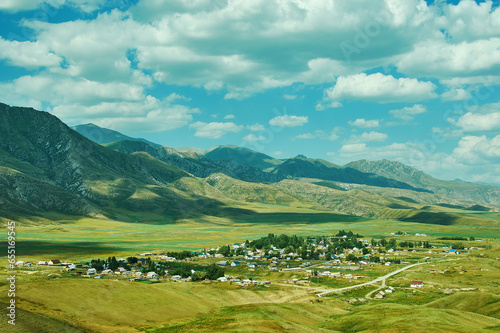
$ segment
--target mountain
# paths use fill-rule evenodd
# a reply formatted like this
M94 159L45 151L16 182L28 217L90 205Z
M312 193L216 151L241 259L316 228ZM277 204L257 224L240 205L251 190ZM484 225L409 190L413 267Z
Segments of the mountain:
M439 180L416 169L396 161L389 161L384 159L378 161L358 160L345 165L345 167L355 169L363 172L385 177L409 184L415 187L422 188L447 197L470 200L500 207L500 188L490 185L485 185L459 181L453 181Z
M204 214L224 215L238 213L224 203L217 200L217 193L207 197L177 189L175 184L182 184L182 180L190 178L202 188L206 185L183 170L158 160L143 152L131 154L126 154L106 148L88 139L71 129L51 114L30 108L12 107L0 103L0 196L2 215L8 217L15 213L35 215L50 211L54 211L69 214L127 219L134 218L132 212L147 212L175 218ZM195 207L204 207L202 212Z
M332 163L318 159L309 159L301 157L288 159L270 172L282 178L310 178L347 183L368 185L372 186L408 189L420 192L430 192L429 190L412 186L407 183L371 173L366 173L350 167L340 167Z
M260 169L264 171L268 171L272 169L283 162L268 155L246 148L239 147L235 146L228 145L226 146L218 146L213 148L209 150L205 153L205 157L214 160L228 160L241 165L245 165L246 164Z
M184 170L197 177L205 178L215 173L223 173L233 178L251 182L275 182L281 180L278 176L265 172L258 168L247 164L242 165L229 160L213 160L190 150L181 152L176 149L164 146L155 148L145 143L130 141L121 141L105 145L109 148L127 154L131 154L135 152L145 152L157 159Z
M161 145L154 143L142 138L133 138L116 131L100 127L91 123L88 124L80 125L71 128L87 138L97 143L101 144L105 144L113 142L124 141L124 140L133 141L143 142L148 144L156 148L161 147Z

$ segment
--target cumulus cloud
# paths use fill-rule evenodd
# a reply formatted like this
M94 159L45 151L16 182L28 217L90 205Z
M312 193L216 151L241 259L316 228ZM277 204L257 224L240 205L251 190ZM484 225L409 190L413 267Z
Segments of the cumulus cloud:
M308 122L308 117L306 116L296 116L285 115L283 116L278 116L270 120L268 124L279 127L294 127L301 126Z
M471 98L471 94L467 91L464 89L460 88L456 88L447 91L442 94L441 95L441 99L445 101L457 101L466 100L470 98Z
M463 131L468 132L479 131L483 131L500 130L500 111L486 114L477 114L470 112L468 112L461 117L459 119L456 123Z
M495 72L500 68L500 38L491 38L468 42L464 41L457 44L451 44L445 40L430 40L421 42L416 44L413 51L403 56L397 63L398 70L408 75L415 76L424 76L435 77L443 79L458 77L485 75Z
M376 120L367 120L363 118L358 118L357 120L347 122L352 126L353 126L361 128L372 128L379 127L380 125L380 120L374 119Z
M467 164L474 164L485 163L486 160L500 162L500 134L490 139L487 138L485 134L481 136L466 136L461 139L453 152L453 156Z
M401 109L391 110L389 111L389 115L390 114L396 118L401 119L405 121L409 121L413 120L416 115L427 112L427 108L424 106L420 104L416 104L411 107L405 107Z
M344 77L342 76L338 78L336 84L332 87L325 90L328 99L337 104L342 100L359 100L383 103L396 102L412 102L434 98L437 96L435 92L436 86L431 82L420 81L416 79L404 78L397 79L390 75L384 75L380 73L371 74L369 75L363 73Z
M374 131L369 131L371 132L364 132L360 135L353 135L349 138L347 142L352 143L357 143L376 142L382 142L386 140L387 140L388 136L387 134Z
M203 138L217 139L228 133L233 132L231 133L236 133L242 130L243 126L235 124L231 122L221 123L223 122L215 122L207 123L199 121L190 125L189 127L195 129L195 136Z
M260 135L258 136L252 133L248 135L244 137L243 136L243 140L247 142L253 142L262 141L266 140L266 137L262 135Z
M14 41L7 41L0 37L0 59L5 59L10 65L21 67L28 69L35 69L41 67L48 67L59 66L62 60L62 58L53 53L46 45L39 42L32 42L28 41L24 42Z
M225 120L230 119L234 119L235 117L235 115L231 114L229 114L225 116L224 119L227 119Z
M247 127L245 127L251 131L259 132L260 131L264 131L265 129L265 127L261 124L257 123L252 125L247 125Z
M466 132L485 131L500 130L500 102L496 103L492 103L479 106L473 106L469 107L467 112L456 120L449 118L448 121L453 124L459 127L462 131Z

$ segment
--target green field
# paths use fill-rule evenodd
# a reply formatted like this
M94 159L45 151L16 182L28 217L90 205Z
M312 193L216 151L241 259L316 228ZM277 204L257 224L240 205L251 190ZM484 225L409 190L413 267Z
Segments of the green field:
M128 216L128 222L53 215L52 220L36 219L19 222L16 228L16 259L27 261L58 259L65 261L84 262L96 258L136 256L140 253L200 249L260 238L269 234L334 235L340 230L350 230L367 238L391 237L390 232L426 233L433 244L450 243L436 239L443 236L454 236L483 238L483 242L462 242L478 249L455 259L438 252L432 254L434 262L408 270L388 280L388 285L394 286L397 291L383 299L349 304L349 299L363 297L376 287L367 287L325 297L317 304L314 288L335 288L364 282L396 269L396 267L379 266L359 272L365 277L360 282L348 280L314 279L305 287L277 284L270 287L238 287L232 284L204 283L137 283L110 278L95 280L66 275L57 268L38 271L20 270L17 275L17 325L13 332L216 332L420 332L492 332L500 329L500 300L499 296L500 246L497 241L500 231L498 224L480 223L469 226L458 224L447 225L372 219L322 211L254 204L252 208L256 213L235 218L209 217L173 222L154 215ZM228 273L249 278L279 281L295 278L304 279L303 273L261 270L250 272L235 267ZM1 272L0 279L2 317L7 301L6 272ZM426 288L415 293L407 287L412 280L426 281ZM485 221L498 220L498 213L467 213ZM415 261L428 255L421 249L411 260ZM3 320L0 330L13 331ZM414 236L406 236L405 240L425 240ZM1 239L6 240L7 229L3 228ZM450 294L443 293L445 289L453 290ZM423 319L415 322L415 315ZM458 266L466 268L465 274ZM5 256L1 263L6 265Z

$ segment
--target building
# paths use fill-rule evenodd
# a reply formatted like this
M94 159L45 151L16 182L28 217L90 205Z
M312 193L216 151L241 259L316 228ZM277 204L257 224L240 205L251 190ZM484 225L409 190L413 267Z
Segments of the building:
M422 288L424 285L422 281L412 281L410 285L410 287L415 288Z

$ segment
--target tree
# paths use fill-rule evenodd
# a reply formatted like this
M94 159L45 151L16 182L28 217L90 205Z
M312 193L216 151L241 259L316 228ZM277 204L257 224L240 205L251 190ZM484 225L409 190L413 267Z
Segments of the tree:
M223 277L224 275L224 269L214 264L211 264L207 269L206 273L205 278L211 280L216 280L220 277Z
M205 276L206 275L201 272L197 271L195 271L191 276L192 281L199 281L203 280L203 279Z
M357 257L353 254L349 254L348 256L347 254L346 260L349 261L357 262L358 261L358 257Z
M368 248L364 247L362 250L363 255L365 255L369 253L370 252Z

